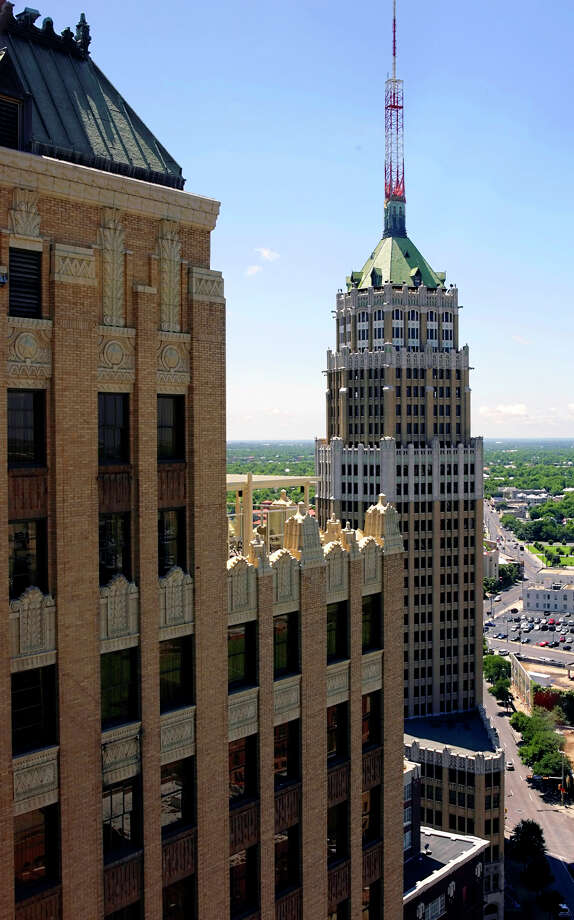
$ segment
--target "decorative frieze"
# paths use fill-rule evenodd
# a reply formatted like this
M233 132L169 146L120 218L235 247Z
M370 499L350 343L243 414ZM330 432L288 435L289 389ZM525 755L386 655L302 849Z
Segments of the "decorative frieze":
M233 741L246 736L257 733L258 729L258 687L231 694L228 699L228 723L229 741Z
M163 219L160 224L160 230L158 241L160 276L160 330L169 331L179 332L181 327L181 243L179 237L178 226L176 222Z
M300 689L301 685L301 675L294 675L274 682L274 724L278 725L283 723L300 717L301 711Z
M361 554L362 562L363 586L363 593L369 593L368 589L380 590L382 568L381 549L374 537L365 537L359 541L359 550Z
M159 388L172 387L188 388L190 381L190 334L176 332L162 331L158 337L157 364L157 380Z
M362 694L370 693L382 688L382 660L383 652L379 650L362 655Z
M161 762L164 764L193 755L195 751L195 706L176 710L162 716L160 732L161 742Z
M52 747L14 758L13 767L14 813L20 814L50 805L58 800L58 747Z
M189 271L189 293L192 298L197 301L204 301L214 303L225 303L224 290L224 282L221 272L203 268L191 267Z
M255 566L248 562L244 556L237 556L228 560L227 565L228 599L228 606L229 624L233 625L255 619L257 614L257 578Z
M50 595L44 595L37 587L30 587L17 599L10 601L10 653L12 657L32 656L54 651L56 647L56 608L54 600Z
M133 582L129 582L123 575L116 575L109 584L100 588L100 637L102 641L102 651L111 651L110 642L128 637L135 639L139 631L139 592L137 587Z
M169 570L167 574L159 579L159 598L160 628L162 632L161 638L171 638L184 632L191 632L194 620L193 611L193 584L191 576L179 567L175 566Z
M110 384L111 387L106 385L103 389L118 388L122 390L130 390L135 380L135 355L136 329L116 326L112 328L104 325L99 327L98 352L98 382L101 390L103 384Z
M327 603L332 603L345 599L348 595L348 586L349 554L344 551L340 542L330 542L324 549L324 555L327 565L326 570L327 592Z
M140 770L140 744L141 722L124 725L107 731L102 734L102 764L103 780L106 785L125 780L138 774Z
M112 208L104 208L102 214L102 224L98 232L98 241L102 255L102 308L103 324L121 327L125 326L125 266L124 243L124 230L119 217L119 211Z
M92 286L96 286L97 281L96 277L95 254L92 248L74 246L67 244L55 243L53 247L54 265L54 278L55 282Z
M38 194L28 189L15 188L13 192L12 207L9 211L9 227L11 234L17 236L39 238L41 218L38 209Z
M349 699L349 661L341 661L327 667L327 703L329 707Z
M298 560L286 548L278 550L268 558L273 572L274 613L281 613L298 609L299 603L300 572Z
M9 377L18 379L18 385L39 386L46 386L43 382L52 375L52 356L51 352L52 320L9 316L7 320L8 324L8 348L7 371Z

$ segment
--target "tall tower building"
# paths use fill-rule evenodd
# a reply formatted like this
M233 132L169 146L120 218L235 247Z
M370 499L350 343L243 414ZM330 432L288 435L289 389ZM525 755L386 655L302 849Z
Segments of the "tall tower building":
M482 441L470 436L469 350L459 344L458 289L446 283L446 274L433 269L407 235L403 137L403 83L396 75L396 16L394 10L392 73L385 85L385 188L384 227L381 239L361 269L348 275L345 290L337 293L335 307L335 348L327 352L326 439L316 442L318 512L322 525L332 513L355 528L361 527L364 513L381 491L397 506L405 545L404 582L404 717L454 712L473 708L481 700L482 468Z

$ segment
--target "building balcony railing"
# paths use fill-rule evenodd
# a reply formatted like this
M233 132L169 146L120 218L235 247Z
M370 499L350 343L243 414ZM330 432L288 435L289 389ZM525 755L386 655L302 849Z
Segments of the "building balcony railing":
M13 659L42 655L52 653L52 657L55 661L56 639L56 607L54 599L49 595L45 595L36 587L30 587L18 598L10 602L10 653ZM44 665L52 661L42 661Z
M100 513L115 513L129 511L131 507L132 483L133 477L130 465L120 466L100 467L98 474L98 496Z
M300 887L282 896L276 901L275 910L275 920L302 920L302 891Z
M382 747L377 747L363 753L363 765L362 770L363 778L362 783L363 787L363 791L367 791L381 783L382 773Z
M140 899L143 891L143 854L141 851L104 866L104 914L109 914L126 908Z
M328 907L329 911L334 911L339 903L350 897L350 861L347 860L330 869L328 873Z
M182 507L186 502L186 465L183 461L179 463L160 463L158 466L158 507Z
M46 469L29 470L23 469L14 469L9 471L8 480L8 508L10 520L24 519L30 517L43 517L47 516L48 496L48 478Z
M292 785L276 790L275 795L275 832L278 833L287 829L299 823L301 816L301 784L297 783Z
M196 828L189 828L164 840L162 852L163 883L164 887L175 883L196 872L196 860L197 832Z
M330 807L339 804L347 799L349 794L349 763L348 762L334 766L328 771L328 806Z
M363 858L362 881L363 887L369 886L382 877L383 871L383 845L381 841L380 840L363 850Z
M16 920L60 920L62 911L61 898L61 887L57 886L36 894L35 895L17 902L15 910L15 916Z
M230 809L230 855L233 855L239 851L255 845L258 841L259 837L259 801L252 801L242 806L238 806Z

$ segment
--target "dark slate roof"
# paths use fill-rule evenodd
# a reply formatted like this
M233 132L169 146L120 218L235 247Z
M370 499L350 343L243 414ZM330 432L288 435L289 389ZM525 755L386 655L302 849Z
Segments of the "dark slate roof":
M43 20L41 29L34 24L39 15L38 11L27 8L16 16L12 15L11 4L0 1L0 94L24 97L24 129L21 148L28 151L163 185L181 189L184 183L181 168L93 61L88 50L91 39L83 13L74 35L68 27L58 36L49 17Z
M405 740L407 744L417 741L423 746L441 750L447 747L467 752L493 752L497 751L477 710L467 712L449 714L427 718L412 718L405 720L404 728L405 734Z
M403 890L405 894L411 891L421 882L432 881L432 876L462 857L466 854L478 857L482 849L486 848L487 842L474 837L439 832L427 827L421 827L420 852L419 857L410 859L404 866Z

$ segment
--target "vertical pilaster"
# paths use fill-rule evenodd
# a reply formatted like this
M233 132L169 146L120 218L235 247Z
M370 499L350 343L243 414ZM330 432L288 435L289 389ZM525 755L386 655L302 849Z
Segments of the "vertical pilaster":
M267 569L263 570L260 562L257 581L259 680L259 791L260 799L259 822L261 894L260 911L262 920L275 920L275 871L274 848L275 820L274 759L274 744L273 625L273 574L267 563Z
M349 811L350 832L351 884L351 920L362 920L362 907L361 903L363 856L362 849L362 579L363 559L349 553L349 607L350 642L349 709L350 736L349 740L351 756L350 762Z

